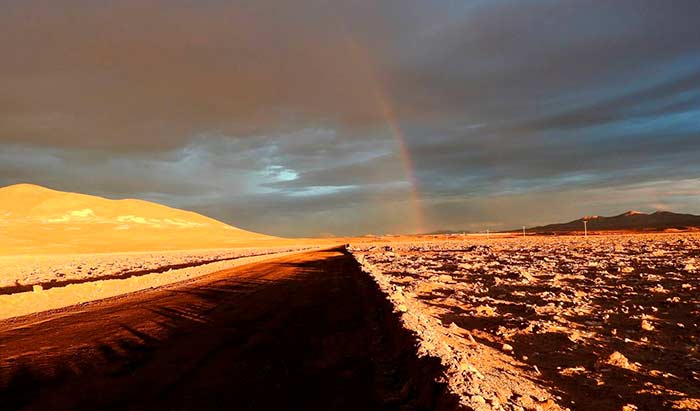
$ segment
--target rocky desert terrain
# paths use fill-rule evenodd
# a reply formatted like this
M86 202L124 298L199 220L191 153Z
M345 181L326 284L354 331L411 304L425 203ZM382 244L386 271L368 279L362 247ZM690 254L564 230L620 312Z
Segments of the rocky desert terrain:
M658 234L575 237L467 238L457 241L356 244L349 247L364 271L371 275L391 300L405 327L416 333L422 355L440 357L452 391L460 396L461 404L473 410L700 410L700 236L695 234Z

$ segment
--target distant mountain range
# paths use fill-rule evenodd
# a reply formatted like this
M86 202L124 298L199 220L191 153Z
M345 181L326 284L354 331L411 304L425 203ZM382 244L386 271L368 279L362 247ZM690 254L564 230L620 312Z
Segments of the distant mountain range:
M526 229L527 232L548 233L583 231L585 220L589 231L657 231L669 229L685 229L700 228L700 216L689 214L682 214L665 211L659 211L649 214L636 211L629 211L622 214L610 217L596 216L587 216L573 221L529 228Z
M426 235L453 235L466 234L471 233L471 231L465 230L436 230L438 231L434 231L423 234Z

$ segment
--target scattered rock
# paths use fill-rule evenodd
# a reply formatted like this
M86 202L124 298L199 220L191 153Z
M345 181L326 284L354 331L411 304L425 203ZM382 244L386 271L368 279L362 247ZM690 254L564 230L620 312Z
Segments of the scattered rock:
M645 319L641 321L641 329L645 330L646 331L652 331L656 328L652 325L652 323Z
M487 305L482 305L475 307L475 310L478 315L486 316L491 317L489 316L493 316L496 314L496 310L494 308Z
M486 403L486 402L485 398L480 395L474 395L470 397L471 401L477 404L481 404L485 405Z
M625 369L632 370L637 370L637 366L630 363L628 359L621 353L619 351L615 351L606 358L600 359L596 364L596 368L600 369L606 366L613 366Z

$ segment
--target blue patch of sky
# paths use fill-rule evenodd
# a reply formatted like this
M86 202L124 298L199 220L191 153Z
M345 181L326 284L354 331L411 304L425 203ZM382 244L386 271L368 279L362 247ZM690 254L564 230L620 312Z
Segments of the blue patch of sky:
M589 85L584 88L580 88L540 101L539 104L547 116L561 114L565 114L570 111L583 109L610 101L614 99L638 93L658 87L700 72L700 54L693 54L683 56L672 60L655 64L651 63L647 66L634 72L617 73L609 80L593 86Z
M638 139L649 137L668 138L673 136L682 137L695 133L700 133L700 107L695 109L676 113L670 113L654 116L623 118L605 123L588 126L565 132L557 131L551 131L559 139L563 137L577 139L582 143L600 141L630 137Z
M697 89L689 90L646 101L641 101L630 107L621 107L620 112L624 114L637 115L641 115L661 111L678 107L690 105L694 103L698 107L700 107L700 88Z
M358 188L358 185L346 185L342 186L309 186L301 188L296 188L291 190L287 190L285 194L291 197L314 197L325 196L335 194L340 192Z
M270 177L276 182L292 181L297 179L299 176L295 170L287 168L283 166L279 165L268 165L265 170L265 174Z

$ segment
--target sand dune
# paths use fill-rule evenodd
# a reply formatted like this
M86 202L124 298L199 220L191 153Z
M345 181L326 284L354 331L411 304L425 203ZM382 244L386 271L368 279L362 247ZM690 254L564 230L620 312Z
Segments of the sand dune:
M131 199L115 200L75 193L62 192L31 184L20 184L0 188L0 255L25 254L109 252L192 249L203 248L277 245L289 241L240 229L190 211L181 210L141 200Z

